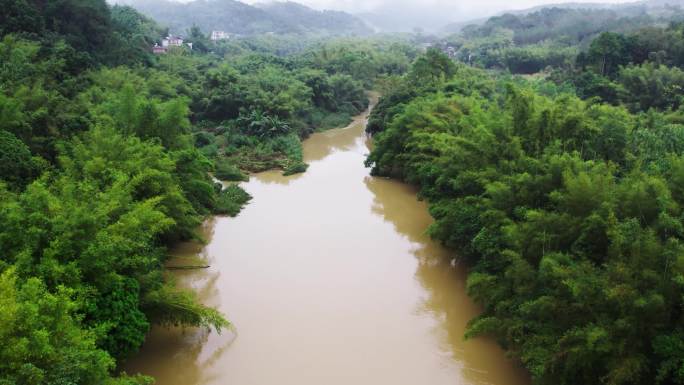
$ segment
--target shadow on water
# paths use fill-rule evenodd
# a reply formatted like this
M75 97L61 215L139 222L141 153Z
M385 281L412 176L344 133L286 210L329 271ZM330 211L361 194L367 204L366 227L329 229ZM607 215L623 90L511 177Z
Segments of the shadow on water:
M314 134L304 143L304 160L308 163L316 162L324 159L328 156L335 152L342 151L349 151L356 147L356 143L358 139L363 133L367 117L367 113L359 117L355 118L353 122L345 128L340 128Z
M482 310L468 297L466 288L467 270L463 265L454 263L455 255L434 241L426 234L426 230L433 220L428 213L427 206L424 202L417 202L416 190L412 187L396 181L380 178L368 177L363 181L374 197L372 211L394 226L396 231L408 238L415 245L412 252L418 261L415 277L428 294L417 310L421 313L430 314L432 318L439 320L439 325L434 331L447 346L454 359L463 363L462 373L464 377L474 383L487 383L497 378L497 383L518 384L529 384L529 377L517 363L509 362L510 370L501 370L501 360L489 360L488 357L502 356L501 350L495 342L487 338L479 338L465 342L464 335L470 318ZM497 377L496 372L507 373L515 373L514 377Z
M216 218L212 218L205 221L197 228L196 233L198 240L194 240L182 242L178 242L169 248L171 260L170 262L171 266L176 265L176 263L185 259L195 259L198 257L206 257L205 252L204 254L205 245L210 243L214 236L214 231L216 220Z
M145 347L141 353L147 356L144 368L138 368L130 364L124 369L129 373L155 373L156 384L177 383L192 384L196 385L205 384L212 380L207 374L224 352L231 344L235 337L233 333L225 333L221 337L223 344L217 347L208 343L213 332L205 329L182 329L175 327L166 328L156 327L148 334ZM182 368L182 370L171 371L155 369L169 367Z
M284 176L282 170L271 170L251 175L251 177L266 185L275 184L280 185L287 186L296 181L302 178L305 175L302 173L288 176Z
M145 343L137 356L146 358L144 360L130 359L122 369L129 374L145 373L154 375L157 384L177 383L198 385L210 382L209 371L238 335L234 332L229 330L217 337L215 331L202 328L189 328L153 326L146 339ZM217 283L220 276L220 272L195 271L175 271L172 278L179 282L179 286L191 287L206 305L216 306L220 303L220 298ZM193 245L180 245L189 249L195 247L204 247L198 242ZM182 368L182 370L168 370L168 368Z
M211 338L215 331L202 328L190 328L153 326L147 336L143 346L136 356L129 360L121 369L129 374L150 373L154 375L157 384L175 383L194 384L205 384L212 379L207 376L208 368L212 367L237 336L233 331L224 332L220 337ZM168 267L211 264L212 258L206 253L206 245L213 241L216 219L215 217L204 222L197 230L199 240L183 242L174 245L170 250L170 259L167 264ZM220 302L220 295L217 283L220 278L220 271L212 271L201 269L191 270L167 270L167 277L175 282L181 287L191 288L202 302L211 306L217 306ZM183 370L167 371L169 367L183 368ZM140 361L135 357L146 357Z
M303 146L304 154L304 161L308 163L319 161L333 153L339 151L349 151L355 148L358 139L364 135L366 124L371 111L377 103L379 98L379 94L373 92L369 94L370 103L368 109L363 113L355 117L347 127L334 129L314 134L306 140Z

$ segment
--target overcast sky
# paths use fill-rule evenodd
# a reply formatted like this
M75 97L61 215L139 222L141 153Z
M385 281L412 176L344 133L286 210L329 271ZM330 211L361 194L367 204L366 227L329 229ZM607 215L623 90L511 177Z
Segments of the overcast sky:
M623 0L577 0L571 1L555 0L295 0L298 2L319 9L330 9L341 10L355 13L364 12L372 12L379 9L397 8L425 10L429 8L443 12L459 12L474 15L483 16L509 9L522 9L544 4L568 2L589 2L612 3L628 2ZM248 3L264 2L264 0L247 0Z
M329 9L345 11L356 14L373 13L365 18L367 22L384 30L399 30L408 31L418 27L428 30L435 30L451 22L462 22L489 16L503 11L523 9L539 5L567 2L574 2L626 3L635 1L615 0L293 0L317 9ZM268 2L270 0L241 0L248 3Z

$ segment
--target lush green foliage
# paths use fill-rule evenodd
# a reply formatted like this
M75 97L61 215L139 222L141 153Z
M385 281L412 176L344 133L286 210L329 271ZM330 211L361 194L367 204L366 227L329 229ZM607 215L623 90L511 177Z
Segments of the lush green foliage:
M240 170L236 165L226 159L221 159L216 162L216 168L214 172L214 175L217 179L225 181L233 181L235 182L244 181L248 179L247 175Z
M591 5L543 8L530 13L508 14L490 18L481 25L468 25L459 33L445 40L442 44L452 48L455 56L460 61L483 68L506 69L512 73L529 74L539 72L548 68L571 68L577 54L591 43L592 47L587 54L601 62L601 71L613 73L618 70L618 65L629 63L631 54L648 55L650 51L622 49L627 44L643 45L658 44L664 48L673 40L668 40L665 35L657 32L645 36L639 41L628 42L620 34L684 19L684 13L679 9L654 2L646 6L628 4L608 8L601 4Z
M529 369L536 384L684 384L684 351L682 347L684 292L684 199L683 192L684 152L684 126L666 114L642 111L661 97L681 98L681 88L668 93L656 88L627 107L583 101L569 93L540 94L539 83L517 80L512 82L460 64L451 76L444 76L438 83L415 89L401 83L385 96L372 115L370 129L376 133L374 148L367 161L375 174L399 177L420 187L420 194L430 202L430 211L435 220L428 232L472 264L467 288L472 297L484 305L484 313L470 324L468 336L492 335ZM648 64L638 69L676 78L680 72ZM621 75L633 83L645 76L624 68ZM412 70L429 75L420 59Z
M12 188L22 188L38 174L39 170L38 162L32 156L27 146L12 134L6 131L0 131L0 179L5 180Z
M152 379L118 374L116 365L140 348L152 324L215 328L218 332L232 326L217 310L201 305L191 291L176 287L163 272L167 247L177 241L198 238L194 231L208 214L236 216L251 197L235 183L224 187L211 178L245 181L246 172L280 168L288 175L305 171L300 140L315 130L345 125L369 104L365 92L379 76L400 74L407 69L412 50L400 42L350 40L301 42L273 37L211 42L199 28L191 28L188 38L196 49L178 48L162 56L153 56L150 49L166 31L128 6L109 6L101 0L39 2L4 0L0 17L0 251L0 338L0 384L148 384ZM345 14L316 14L328 20L345 19ZM271 10L287 19L288 8Z
M31 0L3 0L0 4L3 10L0 20L0 37L13 33L40 39L48 49L55 45L59 50L63 41L67 44L72 56L66 65L74 70L95 64L105 63L110 64L131 64L148 62L152 59L148 44L159 38L161 31L156 24L128 7L117 6L110 8L104 0L63 0L46 2Z
M354 23L347 15L318 13L289 4L253 7L224 3L226 10L251 17L207 20L198 28L176 14L194 49L180 48L155 58L149 49L166 31L128 6L108 6L100 0L38 2L31 0L0 0L0 261L0 384L141 384L150 379L114 374L116 363L139 349L151 324L222 328L231 327L222 315L163 277L166 249L172 242L196 237L194 230L207 214L237 215L251 197L235 183L224 187L212 179L243 181L247 173L277 168L287 175L306 171L300 140L315 130L341 126L367 107L366 89L377 87L386 93L369 120L368 130L378 136L368 162L374 173L402 178L419 186L436 220L428 232L473 264L467 289L486 309L470 326L468 335L492 334L524 363L538 384L684 384L684 259L684 95L684 26L652 26L682 16L680 11L668 8L658 15L633 9L584 11L552 9L519 16L503 15L447 40L441 48L451 47L459 65L433 48L421 56L402 40L349 38L335 40L266 36L211 42L201 28L336 33ZM551 67L548 78L493 75L471 67L479 67L532 75ZM178 8L209 6L201 1Z
M235 191L228 195L217 189L209 174L214 165L191 143L189 98L184 95L183 84L162 71L146 68L95 68L99 64L143 63L154 64L149 50L159 31L155 24L127 7L110 8L103 2L66 2L36 8L35 4L22 3L3 16L0 50L0 231L0 300L3 312L0 322L2 340L0 382L10 384L138 384L150 382L143 377L114 376L116 363L139 349L152 323L211 327L218 330L230 326L220 313L197 302L192 293L176 287L162 275L166 244L191 237L205 214L239 211L246 199Z
M363 111L369 105L364 89L372 87L377 79L406 72L413 50L398 41L364 41L357 39L344 39L312 44L307 48L286 56L276 56L277 49L255 53L235 42L221 43L214 48L230 56L230 64L213 56L200 55L170 54L160 59L160 68L183 82L174 89L191 99L192 119L196 126L195 141L205 156L215 160L217 166L227 170L226 159L243 171L256 172L280 167L289 174L306 171L306 165L302 163L300 140L314 131L343 126L351 122L351 117ZM226 176L233 180L235 173L231 172Z
M72 298L73 293L62 286L54 293L49 292L38 278L31 278L19 285L14 269L7 269L0 276L0 304L3 310L0 316L0 336L3 342L0 352L0 382L4 384L20 384L71 383L93 384L106 383L109 377L109 371L114 365L113 360L103 351L96 349L96 335L91 331L80 329L76 314L77 307Z
M231 184L219 193L216 212L223 215L236 216L245 204L251 200L251 196L238 186L234 184Z

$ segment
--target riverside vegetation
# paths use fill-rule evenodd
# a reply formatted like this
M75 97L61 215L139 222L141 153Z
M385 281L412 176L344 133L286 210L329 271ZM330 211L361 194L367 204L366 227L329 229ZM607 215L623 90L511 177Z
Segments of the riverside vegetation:
M684 98L681 61L684 44L684 24L674 23L666 27L653 27L626 34L603 32L566 68L556 68L534 78L516 77L504 72L489 72L452 61L435 49L417 60L408 74L385 95L371 115L368 130L375 135L375 146L367 161L374 174L400 178L420 187L420 196L428 200L435 223L428 229L431 235L453 249L472 266L467 285L469 294L484 306L484 313L471 322L466 336L492 335L529 370L535 384L684 384L684 163Z
M225 189L211 178L241 182L252 172L277 168L288 174L305 171L300 140L315 130L344 125L368 104L364 90L376 88L384 95L371 115L367 131L376 136L367 163L374 174L399 178L418 186L436 221L428 231L471 265L468 293L484 306L484 313L470 324L468 336L492 335L529 370L536 384L684 384L684 153L684 30L679 9L669 8L658 14L623 11L543 10L523 16L504 15L445 39L456 47L455 61L433 48L421 56L410 39L382 37L325 39L260 36L214 43L195 25L187 32L194 49L179 47L155 58L149 50L167 31L129 6L108 6L103 0L63 1L6 0L0 18L0 304L0 384L148 384L153 379L121 373L116 366L139 349L151 324L228 328L230 324L222 314L199 303L192 292L177 287L164 272L167 247L177 241L196 238L195 229L207 215L236 215L250 197L234 183ZM596 16L588 23L578 22L590 14Z
M224 189L212 180L211 173L222 179L243 180L247 172L281 167L286 173L303 172L300 140L314 129L343 125L368 105L365 91L380 74L400 73L407 68L414 50L400 42L340 40L312 42L286 58L258 38L216 46L195 27L189 34L195 50L180 47L159 58L152 55L149 48L166 33L153 21L129 7L109 6L102 0L41 2L3 1L0 19L0 246L0 384L147 384L153 379L119 373L116 365L139 349L151 324L211 327L219 331L231 326L221 313L196 301L194 293L177 287L163 271L167 246L177 241L196 238L195 229L210 214L237 214L250 197L235 184Z

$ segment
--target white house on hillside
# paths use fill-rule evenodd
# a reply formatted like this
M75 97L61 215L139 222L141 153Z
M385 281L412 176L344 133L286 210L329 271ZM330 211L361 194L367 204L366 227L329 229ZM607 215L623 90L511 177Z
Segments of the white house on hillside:
M166 54L171 47L181 47L184 45L184 38L177 36L170 35L161 40L161 46L155 44L152 48L152 52L155 54ZM191 51L193 48L193 43L185 43L185 44Z
M178 36L173 36L171 35L166 37L166 38L162 40L162 46L165 47L179 47L183 45L183 38Z
M230 38L230 34L224 31L212 31L210 39L213 41L224 40L226 40Z

